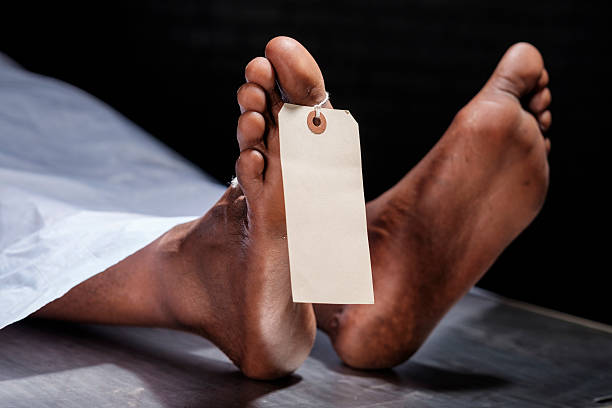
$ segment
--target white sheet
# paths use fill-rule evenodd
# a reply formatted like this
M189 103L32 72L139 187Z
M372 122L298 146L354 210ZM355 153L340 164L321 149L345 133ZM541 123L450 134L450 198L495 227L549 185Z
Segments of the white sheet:
M0 328L22 319L90 277L104 270L152 241L173 226L203 214L224 191L223 187L98 100L65 83L27 72L0 54Z

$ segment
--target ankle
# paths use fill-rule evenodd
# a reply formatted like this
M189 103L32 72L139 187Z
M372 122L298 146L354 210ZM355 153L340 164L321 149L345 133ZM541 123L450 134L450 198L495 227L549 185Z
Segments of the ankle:
M167 320L169 328L184 330L197 333L201 335L207 332L205 323L209 320L204 315L207 308L202 305L206 298L206 293L198 284L202 283L199 273L201 269L193 250L193 228L199 220L195 220L190 222L177 225L160 237L155 243L152 253L150 265L159 287L159 298Z

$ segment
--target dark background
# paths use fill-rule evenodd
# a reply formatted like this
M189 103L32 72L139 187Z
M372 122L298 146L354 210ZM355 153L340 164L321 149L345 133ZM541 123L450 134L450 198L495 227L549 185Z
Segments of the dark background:
M551 77L553 123L550 191L544 210L532 224L505 252L478 285L504 295L612 324L608 278L611 269L605 259L609 237L605 196L609 187L604 136L609 135L607 80L610 32L606 27L605 9L590 1L519 1L509 2L436 0L371 2L271 1L119 1L4 1L0 7L0 49L29 69L65 80L99 97L221 181L230 181L237 152L234 136L238 112L234 94L243 81L243 67L252 57L262 55L265 44L275 35L293 35L309 49L321 65L335 107L349 109L360 123L366 196L371 200L399 180L436 142L457 112L482 86L507 47L518 41L530 41L542 51Z

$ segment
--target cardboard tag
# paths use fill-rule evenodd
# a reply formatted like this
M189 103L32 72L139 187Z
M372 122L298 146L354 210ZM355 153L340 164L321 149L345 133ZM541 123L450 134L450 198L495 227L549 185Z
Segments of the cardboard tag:
M347 110L321 109L321 122L314 120L318 125L313 125L313 108L285 103L279 114L280 153L282 170L292 291L294 302L351 304L373 304L374 300L363 187L358 124Z

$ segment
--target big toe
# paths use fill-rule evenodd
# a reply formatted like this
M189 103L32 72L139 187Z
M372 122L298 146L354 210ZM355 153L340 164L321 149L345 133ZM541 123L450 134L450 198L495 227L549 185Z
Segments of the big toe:
M324 100L326 96L325 86L322 73L318 65L310 53L297 41L289 37L282 36L271 39L266 47L265 53L266 57L272 64L276 72L278 81L285 100L291 103L308 106L317 104ZM323 107L332 107L329 102Z
M536 47L528 43L517 43L508 49L499 63L489 83L491 85L510 93L519 98L528 94L538 87L539 81L546 73L542 56Z

